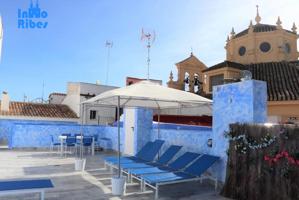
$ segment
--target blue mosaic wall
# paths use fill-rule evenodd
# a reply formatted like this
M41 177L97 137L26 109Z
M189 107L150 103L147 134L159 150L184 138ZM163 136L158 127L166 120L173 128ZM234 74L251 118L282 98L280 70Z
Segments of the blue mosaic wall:
M136 115L135 123L134 127L135 127L134 131L135 139L134 143L135 149L135 153L139 151L147 142L152 140L151 135L152 128L152 124L153 120L152 121L153 112L151 109L147 109L137 108L139 109L135 109L135 117Z
M117 127L113 126L81 126L75 123L69 122L40 121L22 120L0 120L0 138L6 138L9 143L9 148L15 148L38 147L49 147L51 143L51 134L58 140L58 136L64 133L78 134L82 131L86 135L98 135L99 138L105 137L111 139L111 144L112 144L110 148L116 150L117 148ZM121 137L123 142L123 129L121 126Z
M162 152L166 150L170 145L180 145L184 147L180 150L181 155L182 153L187 151L201 153L205 153L210 154L212 149L212 148L208 147L207 144L208 139L212 138L212 128L208 127L192 126L184 125L168 124L160 123L159 128L160 130L158 135L158 124L154 124L153 126L152 133L152 140L159 139L165 140L165 143L162 148Z
M187 151L216 155L221 157L221 161L214 166L210 171L222 181L225 179L228 142L223 133L228 130L229 124L238 122L261 123L266 122L267 112L267 105L266 82L253 80L213 87L213 94L214 99L213 108L213 128L170 124L161 123L159 136L157 124L152 124L152 111L147 109L135 109L135 118L134 132L135 138L134 145L137 152L147 141L152 141L159 138L166 141L161 152L171 145L182 145L183 148L180 153ZM0 138L8 138L10 148L25 147L48 147L50 144L50 135L58 136L62 133L80 133L81 128L85 135L93 135L97 134L99 138L103 137L111 139L111 148L117 150L117 126L82 126L75 124L77 123L41 121L7 120L0 120ZM123 152L124 146L124 129L121 123L121 149ZM213 148L207 146L207 140L213 138Z
M217 175L219 180L224 181L225 179L227 157L228 141L226 137L225 139L224 133L229 130L229 124L238 122L243 123L262 123L266 122L267 116L267 94L266 83L262 81L252 80L218 86L213 87L213 154L221 157L221 162L214 166L214 171L220 171Z

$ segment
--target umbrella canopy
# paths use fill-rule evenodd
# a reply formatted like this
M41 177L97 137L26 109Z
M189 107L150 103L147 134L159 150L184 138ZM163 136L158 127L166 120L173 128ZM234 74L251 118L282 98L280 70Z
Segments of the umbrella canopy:
M156 109L177 108L190 107L194 107L203 106L203 109L197 114L207 115L211 115L211 107L212 101L208 99L198 95L191 93L175 89L170 88L148 81L142 81L135 84L129 86L108 91L101 94L88 100L83 102L83 104L96 104L111 105L118 106L118 97L120 97L120 107L139 107Z
M201 106L203 108L199 114L211 115L211 107L212 101L206 98L187 92L166 87L160 85L149 81L141 81L141 82L122 88L120 88L108 91L81 103L83 106L87 104L99 104L112 106L116 106L118 109L118 173L118 177L121 177L120 160L120 107L139 107L157 109L173 108L192 107L197 107Z

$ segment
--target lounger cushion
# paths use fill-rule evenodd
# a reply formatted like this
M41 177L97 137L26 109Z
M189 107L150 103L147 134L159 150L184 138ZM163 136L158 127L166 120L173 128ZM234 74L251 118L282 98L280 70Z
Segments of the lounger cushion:
M138 163L132 162L134 163L121 163L121 168L124 170L128 169L143 168L147 168L152 167L154 166L144 163Z
M123 159L127 161L127 160L131 160L142 157L151 147L152 149L153 143L154 142L147 142L138 153L134 156L125 156L120 158ZM103 159L107 162L117 162L118 160L118 156L108 156L110 157L106 157Z
M121 163L133 163L142 161L144 161L135 157L130 158L128 157L121 157L120 160ZM116 164L118 163L118 158L113 159L107 160L106 161L107 163Z
M18 180L4 181L0 181L0 191L19 190L38 189L48 188L52 188L54 187L50 179L41 179L39 180Z
M153 162L153 161L158 153L160 149L164 142L163 140L156 140L150 145L149 146L150 148L142 148L146 150L147 149L147 151L142 154L142 157L125 157L125 159L123 160L121 160L121 164L126 163L140 163ZM118 163L118 158L113 159L115 160L109 159L111 160L106 160L106 162L111 164L113 165L117 165Z
M162 155L156 162L141 163L135 162L126 162L128 163L122 162L121 164L121 168L126 171L130 169L143 168L159 167L160 166L166 165L174 156L182 147L183 146L171 145Z
M186 173L191 174L198 176L200 176L209 168L217 161L221 158L220 157L211 155L203 154L205 155L203 155L197 159L194 163L184 170Z
M141 175L141 177L142 179L151 184L154 184L164 182L176 181L180 180L196 178L196 176L191 175L181 172L174 173L170 172L168 173L153 174Z
M140 176L143 180L153 185L158 183L169 182L177 181L187 179L192 179L198 177L199 177L209 168L218 160L220 159L219 157L210 155L204 154L184 170L184 172L174 172L155 174L145 174Z
M164 169L161 169L161 166L160 168L156 167L149 167L151 168L132 169L128 170L128 172L134 175L138 176L144 174L160 173L163 173L168 172L168 170L167 172L163 166ZM169 167L168 169L170 170Z
M170 172L177 171L186 167L187 165L200 156L200 154L189 152L187 152L185 153L174 161L168 166L161 166L153 168L149 168L132 170L128 170L129 172L130 173L136 176L138 176L142 174L161 173L165 173Z

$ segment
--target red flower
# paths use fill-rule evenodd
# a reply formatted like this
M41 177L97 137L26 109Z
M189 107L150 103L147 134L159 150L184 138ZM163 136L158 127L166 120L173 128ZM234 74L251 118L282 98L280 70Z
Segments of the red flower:
M274 158L273 161L274 162L276 163L278 160L277 158Z
M282 154L286 157L290 156L289 155L287 151L283 151Z
M282 158L283 156L282 152L281 154L277 154L275 157L278 159Z
M264 159L265 161L269 161L271 159L266 155L265 154Z
M288 157L288 161L292 164L295 164L296 163L294 159L295 158L290 157L289 159Z

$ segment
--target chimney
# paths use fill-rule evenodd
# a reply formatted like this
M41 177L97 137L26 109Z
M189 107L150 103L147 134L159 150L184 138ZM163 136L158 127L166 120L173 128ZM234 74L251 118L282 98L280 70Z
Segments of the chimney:
M3 91L2 95L1 106L1 111L7 111L8 113L9 109L9 102L10 102L8 93L4 91Z

